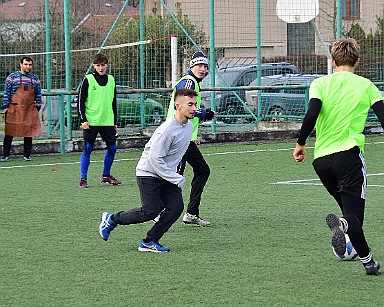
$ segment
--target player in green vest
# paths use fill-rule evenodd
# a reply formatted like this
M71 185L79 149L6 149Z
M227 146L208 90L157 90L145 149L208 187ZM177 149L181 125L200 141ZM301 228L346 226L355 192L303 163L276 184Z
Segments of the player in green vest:
M314 80L311 85L309 95L310 101L308 110L303 121L300 133L293 156L296 161L303 162L306 157L305 142L316 124L316 139L313 166L322 183L329 193L336 201L340 207L342 216L338 218L336 214L327 214L326 222L332 232L332 246L337 254L344 255L346 248L345 234L349 235L350 241L358 254L367 274L376 276L381 266L380 263L374 260L364 234L363 227L366 193L366 167L364 155L364 145L365 137L363 133L369 109L372 108L384 128L384 110L383 97L378 88L369 80L354 73L359 61L359 46L353 38L343 38L334 43L331 50L334 73Z
M172 118L176 112L174 105L174 95L177 89L185 88L196 91L198 94L197 99L197 111L194 118L191 120L194 126L194 130L192 136L189 146L178 167L178 173L182 175L184 173L186 162L192 166L194 174L191 185L190 199L188 204L187 211L183 217L183 222L186 224L196 224L200 226L209 226L210 222L201 218L199 209L203 190L210 174L210 169L198 147L200 143L198 139L198 130L199 120L210 120L218 113L200 108L201 100L200 88L199 84L206 75L208 70L208 59L203 52L199 51L194 53L190 62L190 68L187 72L177 83L174 89L168 110L167 118Z
M83 131L84 143L84 148L80 158L80 178L79 188L88 188L87 177L88 170L90 163L90 157L97 136L99 133L108 148L104 157L104 167L101 176L101 182L119 186L122 182L110 174L116 151L117 106L116 101L116 87L114 77L107 74L109 66L108 56L100 53L95 55L93 66L95 72L86 76L83 81L79 90L78 105L78 113Z

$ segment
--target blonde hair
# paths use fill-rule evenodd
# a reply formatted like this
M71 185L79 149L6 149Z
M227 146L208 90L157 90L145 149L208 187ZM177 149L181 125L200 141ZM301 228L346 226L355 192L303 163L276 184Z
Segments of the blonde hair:
M336 66L345 66L345 65L353 67L357 62L359 58L360 47L359 46L355 39L351 38L341 38L333 43L331 51L332 58L335 62Z

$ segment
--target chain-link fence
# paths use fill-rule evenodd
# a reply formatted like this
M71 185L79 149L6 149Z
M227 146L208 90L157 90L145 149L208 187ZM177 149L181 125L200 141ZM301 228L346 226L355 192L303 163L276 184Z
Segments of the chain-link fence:
M28 54L34 59L34 72L40 77L43 92L54 93L44 97L45 104L41 112L44 129L43 138L57 137L65 130L65 139L80 135L75 104L76 91L85 75L90 72L94 53L102 52L108 55L111 61L110 73L114 76L119 86L118 109L120 135L129 135L148 126L161 124L165 117L174 73L179 77L187 71L190 57L196 50L203 50L210 58L210 72L200 85L204 90L202 105L220 112L213 122L205 123L215 132L222 127L244 126L266 121L301 121L307 106L307 89L312 79L332 71L329 58L330 45L337 37L354 37L361 46L360 64L356 72L374 81L383 89L384 73L383 51L384 47L384 2L380 0L363 1L359 0L280 0L276 1L264 0L183 0L179 1L153 0L142 1L100 0L0 0L0 82L4 83L8 74L18 69L21 56ZM171 37L177 37L176 68L172 65L171 52ZM264 86L274 86L270 90ZM375 122L374 116L369 120Z

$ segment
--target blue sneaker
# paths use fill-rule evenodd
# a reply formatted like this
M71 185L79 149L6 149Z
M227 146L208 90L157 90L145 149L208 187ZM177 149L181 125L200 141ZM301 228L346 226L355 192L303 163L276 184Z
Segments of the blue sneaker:
M142 240L138 249L138 251L145 252L157 252L155 253L169 252L170 250L170 249L161 245L156 241L152 240L151 242L147 243Z
M108 240L110 233L117 225L111 218L114 215L105 211L102 216L102 220L99 226L99 233L103 240L104 239L106 241Z

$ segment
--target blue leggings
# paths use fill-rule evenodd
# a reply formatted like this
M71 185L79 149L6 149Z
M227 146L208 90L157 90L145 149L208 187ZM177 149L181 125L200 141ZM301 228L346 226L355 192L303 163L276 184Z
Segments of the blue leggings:
M80 160L80 174L81 178L87 178L87 174L90 163L90 156L93 150L93 145L86 141L85 146L85 147L81 155ZM104 157L104 165L103 172L101 172L105 175L110 175L110 171L113 163L116 152L117 147L116 143L110 146L107 146L107 150Z

